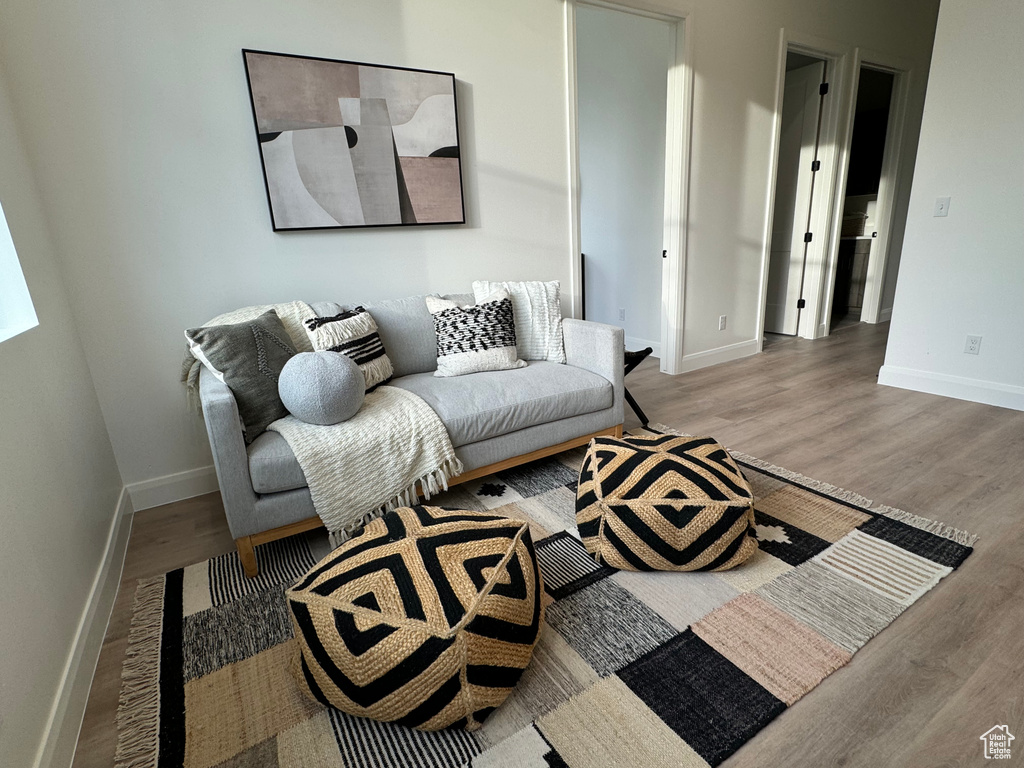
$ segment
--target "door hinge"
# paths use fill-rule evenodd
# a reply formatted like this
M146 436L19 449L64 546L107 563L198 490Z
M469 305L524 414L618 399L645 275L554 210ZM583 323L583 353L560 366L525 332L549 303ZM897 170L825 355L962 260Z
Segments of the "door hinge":
M797 303L797 309L801 309L805 308L806 304L804 299L799 299Z
M824 96L829 92L829 83L825 82L820 84L819 89L819 95Z
M812 172L815 172L819 170L821 166L821 161L819 160L813 160L812 163L811 168Z
M808 232L804 234L804 243L808 243L812 242L812 237L813 237L812 233Z
M663 250L662 253L662 257L663 259L667 258L667 250Z

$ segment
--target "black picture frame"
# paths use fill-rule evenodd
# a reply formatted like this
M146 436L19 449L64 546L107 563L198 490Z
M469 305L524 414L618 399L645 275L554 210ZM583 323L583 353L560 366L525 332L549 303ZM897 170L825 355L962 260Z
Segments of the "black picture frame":
M275 232L464 224L466 219L455 73L266 51L242 48L251 109L272 227Z

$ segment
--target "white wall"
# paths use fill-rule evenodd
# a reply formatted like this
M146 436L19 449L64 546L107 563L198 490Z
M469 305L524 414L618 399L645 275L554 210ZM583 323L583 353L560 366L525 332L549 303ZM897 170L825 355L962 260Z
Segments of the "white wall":
M0 585L0 764L13 768L32 765L65 671L103 557L122 485L50 240L48 230L14 120L2 70L0 71L0 194L39 322L38 326L0 343ZM81 661L88 679L98 651L98 638L89 640L94 655ZM62 758L68 761L78 723L72 723L71 744L64 740ZM96 628L101 640L105 616L100 616ZM83 687L75 695L83 707Z
M162 498L211 488L210 457L202 424L187 412L177 376L184 329L241 304L293 299L368 300L434 290L467 290L472 279L569 279L571 268L563 4L557 0L353 0L346 2L239 0L156 2L89 0L61 4L6 0L0 12L0 54L47 213L120 471L129 484L184 472ZM684 352L709 363L721 350L753 350L765 233L779 29L787 28L908 58L915 67L907 134L916 135L937 1L822 3L818 0L663 0L647 7L690 16L696 75ZM457 74L469 226L272 234L240 54L243 47L451 71ZM728 331L716 330L721 314L729 315Z
M1024 410L1024 175L1024 144L1020 138L1024 120L1024 93L1019 82L1024 69L1024 6L1017 0L995 0L982 6L962 0L943 0L940 12L887 354L879 379L881 383ZM968 334L984 337L978 357L963 354ZM932 217L936 197L951 197L947 218Z
M577 88L580 170L581 250L586 253L587 319L623 326L628 349L652 346L660 356L662 270L665 221L664 207L667 74L675 59L675 26L665 21L606 9L582 6L577 10ZM619 321L619 309L625 310L625 321Z
M202 423L187 412L178 374L185 329L240 305L295 299L362 301L434 291L469 291L473 279L569 279L567 150L562 7L551 0L412 2L361 0L357 2L198 0L171 3L98 0L57 4L10 0L0 12L0 56L8 64L16 104L54 229L105 417L124 478L130 484L211 463ZM450 227L273 234L271 229L241 54L243 47L456 72L469 225Z

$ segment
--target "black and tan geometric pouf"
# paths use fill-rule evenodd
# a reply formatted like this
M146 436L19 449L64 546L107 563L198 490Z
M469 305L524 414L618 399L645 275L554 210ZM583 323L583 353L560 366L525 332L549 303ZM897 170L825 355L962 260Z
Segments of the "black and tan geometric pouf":
M754 498L749 486L729 453L711 437L684 437L673 435L629 436L621 439L598 437L591 442L581 468L576 505L577 526L584 545L598 562L615 568L641 571L662 570L672 571L725 570L743 563L758 549L754 531Z
M352 715L394 722L428 731L457 726L472 731L509 695L531 658L543 622L542 585L528 523L491 514L420 506L398 509L374 521L315 566L302 580L286 592L299 649L294 672L301 687L316 700Z

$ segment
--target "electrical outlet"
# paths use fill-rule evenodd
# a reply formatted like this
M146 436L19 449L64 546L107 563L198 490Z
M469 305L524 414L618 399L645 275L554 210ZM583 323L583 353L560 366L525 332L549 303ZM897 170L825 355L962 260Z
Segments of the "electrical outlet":
M948 216L948 211L950 203L950 197L941 197L936 198L933 216L936 217L944 217Z
M625 321L626 319L626 312L625 308L620 308L618 317L619 321Z
M978 355L980 354L980 348L982 340L982 337L978 335L967 335L964 351L965 354Z
M718 330L721 331L726 329L727 325L727 315L720 315L718 322Z

